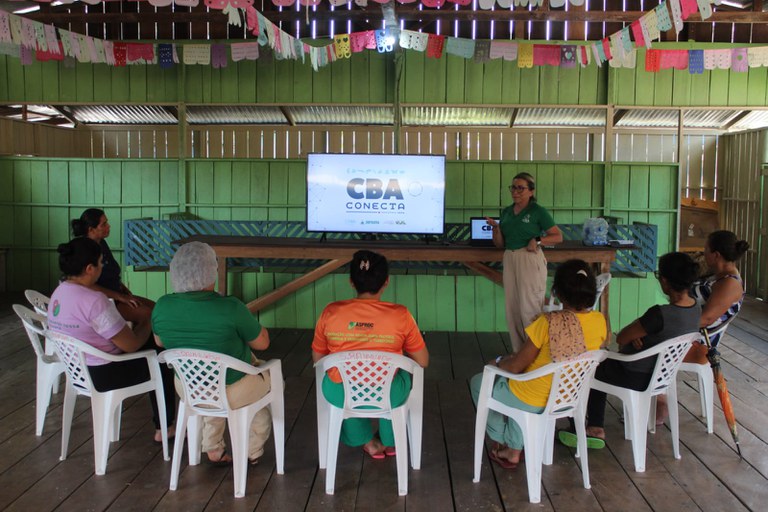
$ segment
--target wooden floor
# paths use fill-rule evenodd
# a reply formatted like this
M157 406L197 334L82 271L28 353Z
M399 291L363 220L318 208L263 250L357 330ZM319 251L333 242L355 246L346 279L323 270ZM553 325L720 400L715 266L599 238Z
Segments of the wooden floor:
M472 484L472 453L474 414L467 380L482 369L483 362L509 349L502 336L484 333L426 333L432 362L426 373L424 438L422 470L410 472L408 497L397 497L395 460L375 461L363 456L361 449L340 448L335 496L324 494L324 471L318 470L313 377L309 351L311 335L310 331L274 330L272 348L264 356L281 358L286 379L286 463L284 476L275 475L272 445L259 466L249 469L246 498L234 500L231 470L204 465L188 467L184 458L178 491L168 491L170 463L162 460L161 449L152 440L153 429L146 397L125 404L120 442L113 443L106 476L94 476L91 418L87 399L78 399L67 461L59 461L61 434L61 394L54 396L42 437L34 435L35 364L31 348L9 304L22 301L21 296L0 296L0 509L41 512L49 510L229 510L300 511L304 510L361 511L402 510L422 511L549 510L563 511L598 510L715 511L766 510L768 499L768 304L751 300L729 331L723 347L723 366L733 397L744 459L738 459L716 399L715 433L709 436L699 416L697 385L692 375L680 376L682 461L673 459L670 433L666 426L650 437L647 470L642 474L634 473L630 443L624 440L615 401L607 414L608 448L590 452L591 491L582 488L579 468L572 451L556 443L554 464L543 469L542 504L529 505L523 465L517 471L504 471L484 460L481 483Z

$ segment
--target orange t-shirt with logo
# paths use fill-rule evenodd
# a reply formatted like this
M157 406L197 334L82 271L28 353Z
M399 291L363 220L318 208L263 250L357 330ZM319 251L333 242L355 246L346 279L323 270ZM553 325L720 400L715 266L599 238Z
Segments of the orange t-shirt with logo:
M374 350L400 354L417 352L425 348L425 342L413 317L405 306L392 303L366 299L350 299L329 304L323 311L316 325L312 348L314 352L325 355L344 351L365 350ZM339 383L341 379L336 368L329 371L329 378L333 381Z

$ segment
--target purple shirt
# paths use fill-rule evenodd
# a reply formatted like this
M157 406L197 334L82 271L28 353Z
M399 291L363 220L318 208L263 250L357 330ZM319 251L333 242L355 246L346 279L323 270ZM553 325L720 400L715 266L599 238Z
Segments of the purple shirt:
M113 303L101 292L93 290L81 285L64 281L56 289L52 295L47 315L49 328L53 331L69 335L92 346L97 349L111 354L120 354L124 352L109 339L119 333L126 324ZM104 365L110 362L92 355L86 354L86 363L90 366Z

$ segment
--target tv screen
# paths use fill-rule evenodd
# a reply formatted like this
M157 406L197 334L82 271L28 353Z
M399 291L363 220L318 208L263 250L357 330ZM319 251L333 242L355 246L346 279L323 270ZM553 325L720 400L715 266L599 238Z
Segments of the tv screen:
M372 233L428 234L442 234L444 230L445 174L445 156L322 154L309 154L307 173L307 230L315 232L349 232Z

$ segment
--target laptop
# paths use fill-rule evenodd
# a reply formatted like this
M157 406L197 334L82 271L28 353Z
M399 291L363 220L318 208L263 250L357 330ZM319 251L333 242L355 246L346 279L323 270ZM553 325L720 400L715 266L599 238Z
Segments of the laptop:
M480 247L487 246L493 246L492 234L492 230L491 226L487 224L486 217L470 217L470 238L469 242L471 246L476 246ZM498 218L492 217L494 220L498 221Z

